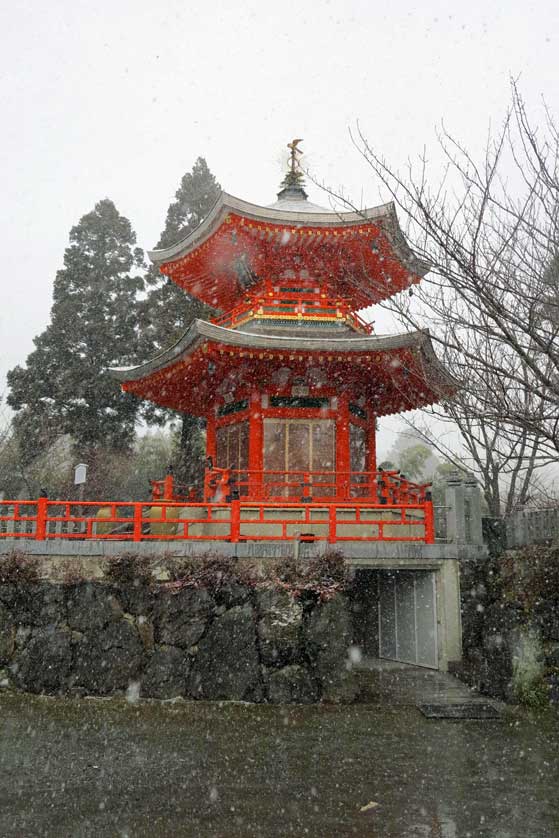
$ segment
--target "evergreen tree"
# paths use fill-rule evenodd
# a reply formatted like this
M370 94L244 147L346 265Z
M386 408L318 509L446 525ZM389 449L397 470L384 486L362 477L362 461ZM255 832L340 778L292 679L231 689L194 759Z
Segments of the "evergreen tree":
M153 355L171 345L180 337L195 318L211 316L211 309L184 291L173 282L162 275L155 265L149 269L146 279L151 288L142 307L143 355ZM169 206L165 226L156 248L164 248L176 243L193 231L207 216L220 194L220 187L203 158L199 157L190 172L184 175L175 196L175 201ZM175 474L180 481L187 483L200 482L203 461L200 420L188 414L180 414L181 427L177 452L174 458ZM148 421L171 421L177 418L177 413L161 410L149 405L144 408L144 415Z
M133 442L138 403L134 396L124 393L106 371L108 367L136 362L139 353L138 306L137 294L145 287L139 272L143 266L143 252L135 247L136 237L128 220L120 215L112 202L105 198L70 231L70 243L64 254L64 267L56 274L50 324L34 341L35 349L28 357L25 366L18 366L8 373L9 394L8 402L17 412L15 426L24 445L26 459L32 459L57 435L70 434L76 446L76 453L84 457L98 446L115 450L128 450Z
M180 337L195 318L207 316L212 312L209 308L161 274L156 266L151 266L145 279L151 287L143 306L143 333L151 352L155 353L170 346ZM219 196L221 188L202 157L198 157L191 172L185 174L175 195L175 200L168 208L165 227L155 248L159 249L169 247L184 238L204 221Z

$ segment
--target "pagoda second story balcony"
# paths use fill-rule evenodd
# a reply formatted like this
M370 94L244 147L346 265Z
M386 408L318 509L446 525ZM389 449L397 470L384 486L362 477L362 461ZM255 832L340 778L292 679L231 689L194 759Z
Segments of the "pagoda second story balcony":
M317 329L327 329L364 334L371 334L373 326L365 321L342 300L332 300L318 287L306 286L280 286L264 292L259 296L250 297L230 311L214 319L213 323L227 328L236 329L247 328L253 331L255 327L263 330L272 329L295 329L303 327L310 330Z

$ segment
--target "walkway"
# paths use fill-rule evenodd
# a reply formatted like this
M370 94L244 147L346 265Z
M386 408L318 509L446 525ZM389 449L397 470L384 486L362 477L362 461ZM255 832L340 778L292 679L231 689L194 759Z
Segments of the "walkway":
M489 704L497 708L501 707L500 702L484 697L452 675L443 672L393 661L369 658L363 661L360 666L360 677L367 699L375 703L397 705L480 703Z

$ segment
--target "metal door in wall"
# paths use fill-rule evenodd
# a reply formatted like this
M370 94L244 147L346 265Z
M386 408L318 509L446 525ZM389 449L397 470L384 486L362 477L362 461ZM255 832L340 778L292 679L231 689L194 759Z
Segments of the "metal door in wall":
M379 656L383 658L438 669L435 573L428 571L382 571L378 573L379 631Z

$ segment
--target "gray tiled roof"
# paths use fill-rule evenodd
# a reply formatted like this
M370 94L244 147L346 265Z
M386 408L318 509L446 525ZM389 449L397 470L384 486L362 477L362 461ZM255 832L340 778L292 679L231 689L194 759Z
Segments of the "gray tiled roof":
M197 318L184 334L174 345L151 360L135 367L125 368L112 368L109 373L121 382L138 380L163 369L191 354L203 343L208 341L241 348L282 351L347 353L382 352L407 348L416 348L421 351L423 358L439 383L448 386L456 386L457 382L452 378L437 358L434 352L428 331L424 330L396 335L354 335L346 337L317 337L289 336L254 333L222 327Z
M179 258L193 250L215 232L229 212L236 213L244 217L273 224L287 224L295 226L311 225L324 228L356 225L371 221L379 224L390 241L395 253L404 265L418 276L424 276L429 269L429 265L415 255L409 246L400 227L393 202L355 212L338 212L321 208L304 200L281 199L272 206L266 207L256 205L222 192L206 219L198 227L182 240L167 248L149 251L149 257L156 264L162 264Z

